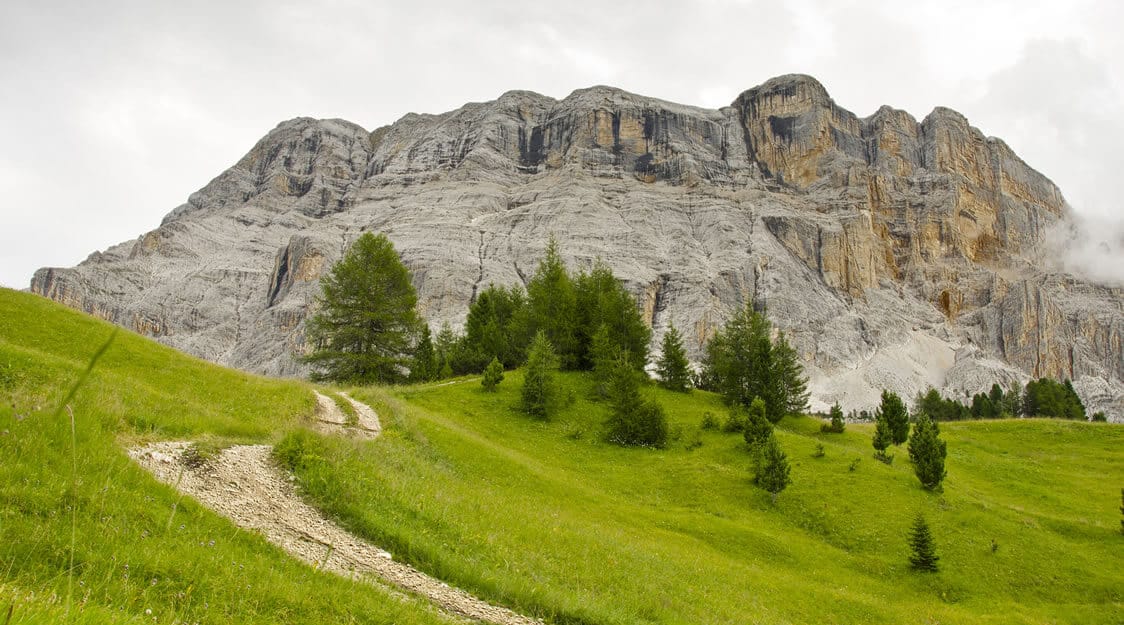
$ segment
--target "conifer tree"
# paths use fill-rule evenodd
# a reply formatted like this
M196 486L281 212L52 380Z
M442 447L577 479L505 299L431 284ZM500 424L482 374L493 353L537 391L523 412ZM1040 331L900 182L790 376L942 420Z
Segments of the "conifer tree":
M626 355L633 368L640 371L647 365L652 331L643 320L635 298L628 292L606 264L598 259L589 272L581 271L573 281L576 304L575 332L579 357L578 367L587 369L593 366L590 350L593 334L602 326L607 327L609 340L618 348L619 352Z
M486 391L495 392L498 385L504 378L504 369L498 358L494 357L485 369L483 374L482 385Z
M437 357L428 324L423 323L419 340L414 352L414 356L410 368L409 380L417 382L432 381L438 374Z
M892 437L890 427L884 415L880 410L876 410L875 419L876 425L872 440L872 445L876 451L875 457L888 463L893 457L886 454L886 450L892 442Z
M551 344L544 331L539 331L531 343L525 368L524 383L521 392L521 410L529 415L544 420L550 418L557 409L559 394L556 378L558 359Z
M319 308L306 322L306 340L313 350L301 359L314 366L312 379L361 384L396 382L404 379L412 359L414 341L421 324L416 311L417 297L408 272L387 236L368 232L360 236L343 256L320 280Z
M642 397L640 391L640 378L643 374L635 370L625 354L621 354L611 365L609 375L609 398L612 405L610 416L606 423L607 429L606 438L615 444L633 446L663 447L666 443L668 432L666 416L659 405Z
M929 418L927 414L922 413L918 418L909 440L909 454L916 474L924 488L928 490L939 490L946 474L944 463L947 452L946 445L939 437L939 429L936 423Z
M920 512L915 518L911 530L909 540L911 548L910 563L915 570L930 572L937 572L939 557L937 556L935 542L928 524Z
M830 410L830 431L836 433L843 433L846 426L842 410L839 404L835 403Z
M774 435L770 435L763 447L761 466L755 482L772 495L772 499L775 503L777 495L790 484L790 467L787 460L787 456L780 446Z
M673 324L670 324L663 338L660 358L657 363L657 371L659 375L661 386L670 390L681 392L690 391L691 375L689 364L680 334Z
M607 398L609 394L609 382L615 366L621 355L619 348L610 340L608 327L601 324L593 334L589 350L589 357L592 367L594 386L594 394L600 398Z
M772 358L775 369L775 378L782 390L784 398L784 409L786 415L798 415L808 411L809 392L807 388L808 379L805 375L796 350L790 345L784 333L780 332L772 347Z
M906 442L909 434L909 416L903 401L897 394L883 389L881 397L880 409L889 429L891 444L898 445Z
M751 302L747 302L707 344L704 366L704 377L712 381L717 391L721 393L728 404L748 406L754 397L760 397L765 401L768 418L774 423L782 419L788 409L784 388L779 382L773 360L772 344L770 340L770 325L765 315L755 310Z
M526 327L533 333L544 332L546 338L552 345L562 367L568 369L578 368L579 360L579 343L576 334L578 314L576 295L573 283L563 263L556 240L552 237L535 273L527 285L528 305L525 310L527 316Z
M764 402L760 397L755 397L749 407L743 436L751 451L761 448L774 433L773 424L766 418L766 407Z

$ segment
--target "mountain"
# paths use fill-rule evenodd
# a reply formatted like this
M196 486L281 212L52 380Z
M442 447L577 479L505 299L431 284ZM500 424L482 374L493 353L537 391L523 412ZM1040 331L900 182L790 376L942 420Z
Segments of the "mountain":
M372 132L342 120L293 119L276 126L243 158L166 216L160 228L91 256L74 269L41 268L32 279L32 290L216 362L268 374L299 375L304 370L291 356L304 350L303 321L317 290L317 279L363 230L386 232L413 273L422 312L433 326L461 323L474 294L489 283L526 282L552 233L572 268L605 260L638 298L657 342L670 321L683 330L695 356L708 336L748 297L761 307L801 352L810 373L814 409L839 400L847 409L873 406L882 387L910 396L929 385L957 394L1040 376L1070 378L1090 408L1124 419L1124 290L1049 269L1049 232L1064 226L1070 212L1059 189L998 139L986 137L957 112L939 107L921 121L888 106L863 119L835 104L821 84L808 76L788 74L748 90L719 111L680 105L601 86L580 90L561 100L519 90L440 115L409 115Z

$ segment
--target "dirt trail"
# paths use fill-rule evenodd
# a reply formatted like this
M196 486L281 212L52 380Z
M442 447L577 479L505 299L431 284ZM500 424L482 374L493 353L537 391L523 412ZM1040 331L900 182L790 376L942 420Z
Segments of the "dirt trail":
M458 615L502 625L542 625L539 621L490 604L392 559L391 554L370 544L339 527L300 499L290 476L286 476L271 460L269 445L231 446L203 465L189 466L184 453L191 445L187 442L160 442L129 451L130 456L159 479L231 519L242 528L259 531L269 540L294 556L318 568L376 583L383 582L427 597L441 608ZM317 393L319 409L316 419L322 428L345 434L373 437L381 432L377 416L369 407L345 396L358 412L358 425L348 426L346 417L332 399Z

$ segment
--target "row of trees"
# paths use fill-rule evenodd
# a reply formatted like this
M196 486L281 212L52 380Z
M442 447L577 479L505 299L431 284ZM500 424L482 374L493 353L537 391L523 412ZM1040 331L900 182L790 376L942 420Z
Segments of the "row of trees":
M1020 416L1031 417L1044 417L1085 420L1087 416L1085 407L1068 379L1061 382L1045 377L1028 382L1025 387L1015 382L1006 392L997 384L993 384L988 393L978 393L972 396L970 403L965 404L953 398L943 398L936 389L930 388L926 393L919 393L915 401L915 411L925 413L935 420L942 421L973 419L1011 418ZM1093 420L1103 420L1103 413L1098 413Z

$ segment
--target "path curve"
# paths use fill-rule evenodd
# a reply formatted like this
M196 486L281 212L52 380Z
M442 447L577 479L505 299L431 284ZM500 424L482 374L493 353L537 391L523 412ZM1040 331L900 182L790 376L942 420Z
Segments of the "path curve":
M229 447L203 464L189 462L185 454L191 444L187 442L160 442L128 451L131 457L160 480L173 486L235 522L240 527L261 532L267 539L292 555L314 566L346 576L386 583L424 596L445 610L459 615L500 625L543 625L539 621L490 604L393 559L390 554L343 529L301 500L291 477L286 475L271 460L271 447L264 445L242 445ZM332 399L317 393L319 423L338 432L360 430L367 436L377 436L381 430L376 413L364 404L344 395L355 407L359 417L358 426L348 427L346 418Z

